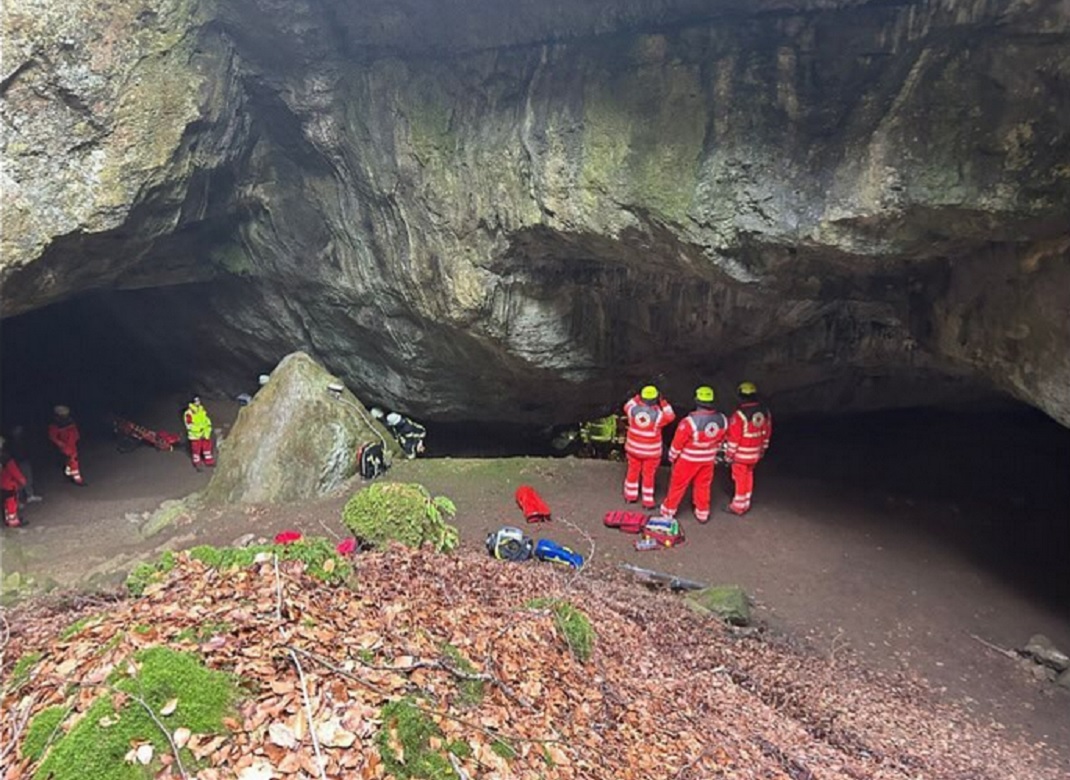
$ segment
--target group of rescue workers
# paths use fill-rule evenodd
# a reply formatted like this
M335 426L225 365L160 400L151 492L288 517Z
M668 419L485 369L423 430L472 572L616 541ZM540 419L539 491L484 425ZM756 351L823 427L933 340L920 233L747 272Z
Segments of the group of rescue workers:
M655 502L655 475L664 455L663 430L677 419L674 409L654 385L647 385L625 403L623 410L627 425L624 446L628 466L623 487L624 499L631 504L640 500L644 509L658 509L663 517L674 517L688 488L692 488L695 518L700 523L709 522L711 493L715 465L719 459L730 464L735 490L727 511L742 516L751 508L755 467L768 450L772 434L772 415L752 382L743 382L737 387L738 405L730 417L716 410L714 389L704 385L695 389L695 409L680 421L669 446L668 459L672 466L668 492L659 509ZM3 496L5 526L16 527L22 524L18 511L23 504L41 500L33 490L32 471L25 449L22 427L15 427L10 441L0 438L0 490ZM81 470L78 448L80 432L68 406L57 405L48 428L48 437L63 459L65 476L78 486L86 486ZM194 469L215 465L212 422L198 395L193 396L182 414ZM425 452L426 428L401 414L372 407L371 416L382 423L396 439L407 460ZM616 437L616 415L597 422L596 433L588 435L596 441L605 436Z
M705 385L697 388L694 395L695 409L682 419L677 426L668 451L668 459L672 466L668 492L658 511L664 517L675 517L688 486L692 487L695 519L700 523L709 522L711 493L715 465L719 458L730 464L735 496L725 510L741 516L751 509L755 467L768 450L772 434L772 415L752 382L743 382L737 387L738 405L730 417L716 410L714 389ZM644 509L655 509L655 476L663 456L663 429L677 419L675 410L654 385L647 385L623 405L627 428L624 446L628 465L623 488L625 502L633 503L640 500Z
M0 437L0 494L2 494L5 527L18 527L24 524L19 511L25 504L43 500L34 490L33 473L23 426L15 426L9 438ZM48 438L62 458L65 477L77 486L84 487L88 484L82 474L79 454L80 430L68 406L58 405L53 408L53 415L47 430ZM200 471L203 465L215 466L212 440L212 423L199 397L194 395L183 413L193 467Z

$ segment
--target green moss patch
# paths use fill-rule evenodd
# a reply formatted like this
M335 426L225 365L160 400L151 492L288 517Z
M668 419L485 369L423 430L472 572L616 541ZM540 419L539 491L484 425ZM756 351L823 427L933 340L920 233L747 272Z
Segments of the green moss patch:
M343 511L343 522L356 538L374 546L381 546L394 540L414 549L429 543L436 551L448 551L456 548L459 543L458 529L445 521L456 513L456 507L450 499L444 496L432 497L426 488L418 484L378 483L363 489L350 498Z
M138 564L128 575L125 583L128 591L135 596L141 596L149 585L162 579L165 574L173 569L175 564L175 556L173 552L168 551L163 553L157 561L153 562Z
M49 745L60 735L59 726L70 710L63 706L52 706L41 711L32 720L29 725L21 747L21 755L34 761L39 760Z
M95 624L101 621L101 616L97 615L91 615L79 619L63 630L60 634L60 640L66 640L70 639L79 633L88 626Z
M377 739L380 756L387 771L399 780L418 778L425 780L456 780L456 775L446 756L433 750L430 745L431 739L443 736L441 731L426 713L416 707L410 698L388 703L381 711L382 726ZM447 750L454 753L447 744Z
M342 583L352 572L352 566L337 553L333 545L324 537L309 537L287 544L268 544L237 548L227 547L197 546L189 550L190 557L211 567L223 570L248 567L254 564L258 556L264 553L278 555L280 561L303 561L306 565L306 571L313 577L331 584Z
M555 625L559 634L565 642L574 656L583 663L589 660L593 651L596 633L588 617L581 611L568 602L560 599L538 598L527 602L526 606L533 609L548 609L553 613Z
M485 683L481 680L467 680L461 679L459 686L460 693L458 702L461 706L471 708L479 705L483 698L485 691ZM461 652L457 647L447 643L441 649L445 662L460 672L467 674L475 674L477 670L474 666Z
M43 652L31 652L20 657L12 669L5 687L15 691L22 687L29 679L31 672L43 656Z
M35 780L141 780L154 777L161 768L158 757L171 751L167 739L140 703L116 693L103 692L65 736L57 738L34 775ZM224 732L223 718L231 713L237 694L235 682L226 674L206 668L196 656L156 646L135 655L136 674L120 673L112 682L115 689L138 696L146 702L170 731L183 726L198 734L211 734ZM52 712L39 726L36 721L51 711L45 710L34 720L36 743L24 745L24 752L32 746L43 750L60 719ZM125 757L132 746L144 742L152 742L156 757L146 766L125 761ZM171 715L158 715L170 699L177 699L177 706ZM192 755L183 750L183 760L189 766L195 764Z

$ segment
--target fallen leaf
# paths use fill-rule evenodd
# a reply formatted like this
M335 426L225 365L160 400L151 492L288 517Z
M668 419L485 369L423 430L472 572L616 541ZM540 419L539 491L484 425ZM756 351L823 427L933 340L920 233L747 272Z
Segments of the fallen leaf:
M174 712L178 704L178 698L172 698L165 703L161 709L159 714L163 716L169 716Z
M338 718L332 718L320 724L316 729L316 734L321 745L329 747L334 747L347 748L353 745L356 740L356 735L342 728Z
M268 736L271 743L284 748L294 748L297 744L297 740L292 730L287 726L280 722L274 722L269 725L268 732Z
M178 727L173 734L173 739L176 747L181 748L185 746L189 742L191 735L191 730L185 727Z
M152 743L146 743L138 746L136 750L136 757L139 764L148 765L152 760L154 753L154 749Z

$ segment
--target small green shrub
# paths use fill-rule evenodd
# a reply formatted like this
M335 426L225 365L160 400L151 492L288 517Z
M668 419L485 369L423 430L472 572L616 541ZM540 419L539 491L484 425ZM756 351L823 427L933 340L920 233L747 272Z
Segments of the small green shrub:
M592 653L596 635L588 617L581 611L568 602L560 599L538 598L528 602L526 606L535 609L549 609L553 612L556 629L575 657L584 663L590 659Z
M381 546L391 541L398 541L413 549L429 543L437 552L454 550L460 542L457 528L447 523L445 519L455 515L456 507L450 499L444 496L432 497L425 487L418 484L376 483L360 491L350 498L343 511L343 522L356 538L374 546Z
M117 710L112 695L103 692L66 735L58 736L34 775L35 780L141 780L155 777L161 767L156 758L147 766L128 763L123 759L134 743L151 741L158 757L170 750L167 739L140 704L130 698ZM212 734L226 731L222 721L232 710L238 693L233 679L226 674L206 668L196 656L161 647L153 647L137 653L137 673L130 677L123 671L117 672L111 681L115 688L139 696L157 713L170 698L177 698L178 704L173 714L164 718L170 730L183 726L198 734ZM192 755L183 750L183 759L189 766L194 764ZM61 720L53 714L50 735ZM47 721L38 730L45 732Z
M403 699L386 704L381 711L382 727L377 738L380 755L387 772L400 780L419 778L423 780L456 780L456 776L448 759L431 748L429 743L433 737L441 737L441 731L426 713L415 707L411 700Z

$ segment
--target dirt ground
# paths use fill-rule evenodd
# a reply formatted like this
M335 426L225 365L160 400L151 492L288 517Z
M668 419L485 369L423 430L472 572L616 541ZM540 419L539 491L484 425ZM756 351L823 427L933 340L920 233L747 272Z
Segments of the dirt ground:
M758 619L772 630L793 634L821 654L855 653L875 669L907 672L927 681L937 695L1010 732L1049 745L1070 772L1070 692L1035 680L1017 663L982 645L974 636L1005 648L1021 647L1032 634L1043 633L1064 649L1070 648L1070 617L1065 596L999 553L977 529L989 525L980 507L1006 513L1017 507L1023 518L1044 516L1045 504L1034 506L1012 492L1005 507L989 493L997 489L983 473L955 502L941 497L930 481L905 479L887 467L879 480L831 479L830 464L842 475L867 456L826 436L819 440L802 427L777 433L781 454L759 467L754 510L742 519L719 510L727 501L726 474L718 475L713 521L698 527L686 506L680 516L689 540L682 548L639 553L631 547L634 538L601 526L605 511L626 507L620 499L622 464L566 458L434 458L398 464L388 478L419 483L456 501L463 544L480 548L487 533L501 525L525 525L512 497L519 484L532 484L555 512L553 523L525 527L530 534L558 539L592 558L597 569L628 562L714 584L739 583L756 601ZM2 570L67 585L134 564L167 548L229 543L249 532L268 537L285 528L341 537L340 508L359 483L333 497L298 507L249 506L208 509L147 541L139 538L136 528L163 499L182 497L205 486L211 474L195 472L184 452L161 453L146 447L121 455L107 436L85 442L83 465L90 487L70 486L53 463L37 463L37 486L46 499L23 510L29 526L3 532ZM208 404L218 424L226 425L236 412L235 404L217 402ZM959 439L966 450L974 450L968 421ZM148 423L178 428L164 411ZM659 498L663 494L669 471L659 473ZM905 432L902 446L916 449L916 439ZM931 476L939 469L923 460L919 465ZM1065 438L1054 440L1061 458ZM1065 567L1055 573L1065 581Z

